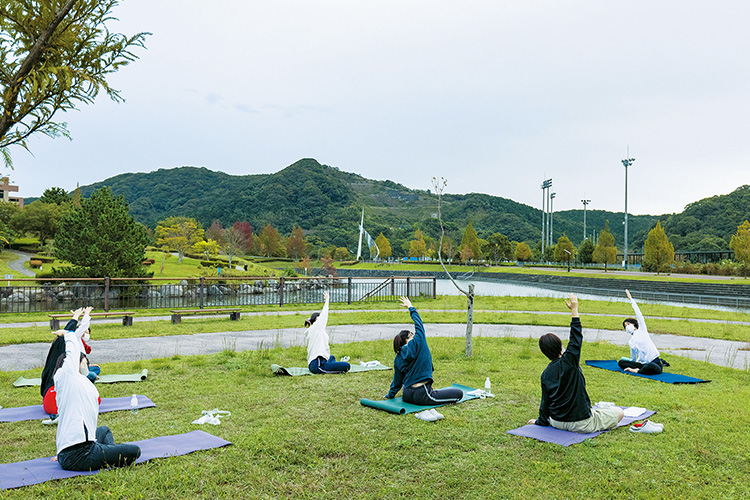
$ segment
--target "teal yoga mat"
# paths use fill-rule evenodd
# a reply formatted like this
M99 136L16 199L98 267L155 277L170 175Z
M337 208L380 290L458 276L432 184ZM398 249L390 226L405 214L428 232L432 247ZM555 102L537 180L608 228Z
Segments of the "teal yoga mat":
M391 399L373 400L363 398L360 402L362 405L373 408L386 411L395 414L403 414L419 412L427 409L440 407L441 405L424 406L405 403L401 397ZM477 399L479 397L467 393L477 389L458 384L453 384L449 387L462 390L463 396L459 403L473 399Z
M140 382L146 380L148 373L148 369L143 369L142 372L130 374L121 374L101 375L96 381L97 384L103 384L121 382ZM28 379L21 376L12 384L16 387L33 386L41 386L41 378L32 378Z
M276 375L283 376L295 376L314 375L307 367L283 367L276 364L272 364L271 367L272 372ZM357 364L352 364L349 372L360 372L378 370L391 370L391 368L382 364L370 367Z

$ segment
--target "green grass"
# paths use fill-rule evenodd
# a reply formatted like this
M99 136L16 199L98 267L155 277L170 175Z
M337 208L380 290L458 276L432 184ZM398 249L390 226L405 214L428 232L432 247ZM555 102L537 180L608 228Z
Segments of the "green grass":
M17 260L18 256L7 251L2 251L0 254L0 277L3 277L8 274L12 274L14 278L27 278L29 277L17 271L11 269L8 265L9 262ZM28 264L26 267L28 268Z
M304 365L305 348L191 356L104 365L104 373L127 373L149 367L149 379L145 383L98 386L102 397L126 396L135 391L149 396L158 406L133 415L126 411L101 414L98 424L110 426L118 442L186 432L199 428L233 442L231 446L83 477L46 483L1 493L1 498L421 498L581 499L742 498L750 497L750 432L750 389L745 372L681 358L671 366L674 371L713 380L709 385L670 385L583 366L591 399L646 407L658 412L652 419L665 425L662 435L635 435L622 428L568 448L505 434L536 416L540 397L539 375L547 363L531 339L475 338L473 359L463 357L463 339L430 339L437 388L454 382L480 387L489 375L498 398L472 401L442 409L445 420L427 424L410 415L398 416L363 407L359 398L380 398L389 389L391 372L285 378L272 377L269 364ZM32 422L4 423L0 444L3 463L54 455L56 429ZM11 384L19 375L38 376L37 371L0 372L0 396L7 407L41 403L37 388L14 389ZM351 355L353 361L377 359L389 364L393 355L389 340L334 346L335 355ZM217 427L200 427L189 424L204 410L218 407L233 412ZM605 344L584 344L584 358L616 358L622 349Z

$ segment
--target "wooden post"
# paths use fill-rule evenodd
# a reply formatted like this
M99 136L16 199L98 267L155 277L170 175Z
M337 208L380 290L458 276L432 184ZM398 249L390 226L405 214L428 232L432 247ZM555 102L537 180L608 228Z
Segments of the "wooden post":
M110 281L110 277L106 277L105 279L104 288L104 308L105 312L109 312L109 303Z
M391 280L391 293L390 295L395 297L395 277L392 277Z
M474 296L474 284L469 284L468 290L467 301L468 308L467 311L466 344L466 351L465 353L467 357L471 357L473 353L472 337L473 327L473 318Z
M436 276L433 276L433 299L436 299Z
M200 305L200 309L204 309L204 285L205 281L204 277L200 277L199 289Z
M347 303L350 304L352 303L352 277L348 277L347 279L348 285L348 290Z
M410 297L410 277L407 277L406 280L406 297Z
M283 306L284 302L284 277L282 276L279 281L279 307Z

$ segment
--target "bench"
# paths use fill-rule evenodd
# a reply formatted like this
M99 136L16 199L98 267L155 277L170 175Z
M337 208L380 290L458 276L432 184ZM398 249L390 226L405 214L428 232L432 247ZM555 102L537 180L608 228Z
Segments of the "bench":
M181 310L170 310L171 316L171 324L181 324L181 317L184 315L191 315L214 314L229 313L230 316L230 320L237 321L240 319L241 314L239 308L215 308L211 309L203 309Z
M123 311L118 312L104 312L90 313L90 318L96 318L101 317L105 318L112 317L122 317L122 326L132 326L135 312ZM60 330L60 319L66 318L71 319L73 314L69 313L63 314L49 314L50 320L50 328L53 330Z

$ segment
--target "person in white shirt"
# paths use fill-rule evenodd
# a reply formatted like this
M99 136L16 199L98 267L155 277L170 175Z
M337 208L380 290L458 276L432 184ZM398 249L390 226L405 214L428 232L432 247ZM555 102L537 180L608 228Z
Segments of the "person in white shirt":
M326 331L329 307L329 293L324 291L324 297L325 303L320 313L313 313L310 318L305 321L306 330L305 337L307 344L307 357L308 367L311 372L315 374L340 374L348 372L351 367L349 363L341 361L336 361L336 358L330 354L329 337Z
M60 355L53 375L59 416L56 440L57 460L63 469L79 471L97 470L104 467L117 467L132 464L140 455L140 449L137 445L123 444L115 444L111 431L107 426L97 426L100 400L98 390L87 377L89 370L89 362L84 353L81 339L90 322L91 307L82 309L83 317L77 331L64 331L65 352Z
M632 336L629 342L631 354L630 358L622 358L618 363L619 367L625 371L647 375L657 375L663 372L663 367L670 365L660 358L660 354L650 337L649 333L646 327L645 320L638 306L627 289L625 291L635 312L636 318L626 318L623 322L623 326L626 332Z

